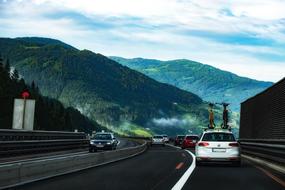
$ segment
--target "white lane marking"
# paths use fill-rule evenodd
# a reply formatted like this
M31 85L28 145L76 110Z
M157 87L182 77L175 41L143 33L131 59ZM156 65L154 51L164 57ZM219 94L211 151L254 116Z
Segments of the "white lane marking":
M194 154L191 151L187 150L183 150L189 153L192 157L193 160L191 165L183 175L178 181L172 188L171 190L181 190L194 170L196 166L196 158ZM177 147L172 145L167 145L178 149L181 149Z

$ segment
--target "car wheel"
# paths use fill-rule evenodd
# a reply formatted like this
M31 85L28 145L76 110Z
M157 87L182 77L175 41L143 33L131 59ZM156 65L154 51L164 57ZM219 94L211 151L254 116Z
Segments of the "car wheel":
M163 147L165 147L165 144L163 144Z
M89 152L91 153L95 151L94 150L93 148L89 148Z

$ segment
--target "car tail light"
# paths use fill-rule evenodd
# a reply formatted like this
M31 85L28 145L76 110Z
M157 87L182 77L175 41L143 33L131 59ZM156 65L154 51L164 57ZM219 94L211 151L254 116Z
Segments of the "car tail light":
M208 146L210 144L206 142L201 142L197 144L199 145L197 146Z
M239 147L239 144L237 143L229 143L229 146L235 147Z

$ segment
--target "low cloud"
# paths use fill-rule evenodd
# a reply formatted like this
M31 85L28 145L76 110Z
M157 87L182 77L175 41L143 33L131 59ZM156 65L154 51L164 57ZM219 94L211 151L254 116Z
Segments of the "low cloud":
M185 126L189 123L188 122L186 119L170 118L160 118L158 119L156 118L152 120L152 123L157 126L168 127L172 127Z

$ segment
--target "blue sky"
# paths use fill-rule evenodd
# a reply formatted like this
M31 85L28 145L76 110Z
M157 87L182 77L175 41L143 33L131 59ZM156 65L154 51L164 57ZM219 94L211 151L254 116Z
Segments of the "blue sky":
M183 58L197 61L207 64L244 76L260 80L277 81L285 76L285 0L214 0L102 0L0 0L0 37L9 37L38 36L59 39L80 49L88 49L108 56L115 55L129 58L138 57L166 60Z

